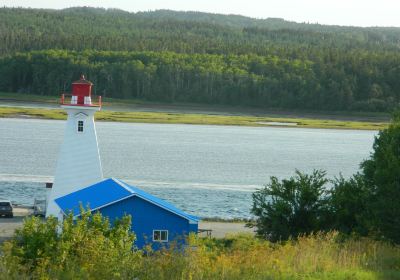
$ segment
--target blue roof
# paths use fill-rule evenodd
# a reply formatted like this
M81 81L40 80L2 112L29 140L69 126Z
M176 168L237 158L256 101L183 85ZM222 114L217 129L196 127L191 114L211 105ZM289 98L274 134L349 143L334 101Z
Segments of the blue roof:
M55 199L56 204L58 205L65 214L71 213L75 216L80 216L80 208L81 204L85 208L89 207L93 211L133 196L136 196L186 219L193 221L199 221L198 217L186 213L173 205L142 190L136 187L131 186L120 180L113 178L109 178L95 184L69 194L59 198Z

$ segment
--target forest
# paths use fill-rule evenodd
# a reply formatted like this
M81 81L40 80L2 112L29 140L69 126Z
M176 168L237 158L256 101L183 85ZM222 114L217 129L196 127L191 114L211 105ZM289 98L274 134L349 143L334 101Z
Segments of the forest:
M400 102L400 28L370 28L331 26L291 22L276 18L255 19L234 15L224 15L190 12L159 11L131 13L120 10L82 7L59 10L47 10L12 8L0 8L0 91L57 96L62 92L69 91L70 83L84 73L95 85L95 93L104 97L126 98L162 102L181 102L286 109L360 111L391 111Z

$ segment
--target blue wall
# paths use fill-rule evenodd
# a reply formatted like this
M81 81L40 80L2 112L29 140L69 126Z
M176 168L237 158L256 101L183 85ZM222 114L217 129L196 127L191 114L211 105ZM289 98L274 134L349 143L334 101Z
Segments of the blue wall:
M148 243L152 243L152 247L156 249L169 244L174 241L178 242L178 244L184 244L185 240L185 236L191 232L197 233L198 228L198 224L189 224L188 220L160 207L146 201L136 196L132 197L105 207L99 210L103 216L108 216L111 222L116 218L120 218L124 215L132 215L132 229L135 233L137 238L136 243L136 247L141 248ZM153 230L168 230L168 244L164 242L152 242Z

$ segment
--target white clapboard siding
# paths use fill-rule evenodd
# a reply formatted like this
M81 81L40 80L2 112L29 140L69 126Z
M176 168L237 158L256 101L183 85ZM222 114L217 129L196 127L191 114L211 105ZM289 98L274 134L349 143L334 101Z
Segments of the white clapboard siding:
M57 217L60 211L59 207L54 203L54 199L70 193L100 181L103 179L101 164L98 146L96 130L94 120L94 113L100 109L99 107L79 106L70 106L66 105L62 107L68 112L68 117L65 129L64 140L62 144L57 163L53 187L51 191L46 212L46 216L52 215ZM83 121L83 132L78 132L78 121Z

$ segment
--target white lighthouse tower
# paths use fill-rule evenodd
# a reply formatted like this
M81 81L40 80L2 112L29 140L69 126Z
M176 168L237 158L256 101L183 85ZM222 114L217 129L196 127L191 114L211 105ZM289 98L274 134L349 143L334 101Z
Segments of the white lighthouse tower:
M57 163L53 186L50 194L48 200L46 215L47 217L51 215L57 217L61 211L54 201L55 199L95 183L101 181L103 178L95 126L94 119L95 112L100 110L101 106L101 98L100 96L97 104L92 103L91 96L91 89L93 84L82 75L81 79L72 83L72 90L71 99L67 101L65 93L61 98L61 107L65 109L68 115L65 129L64 140L59 155Z

